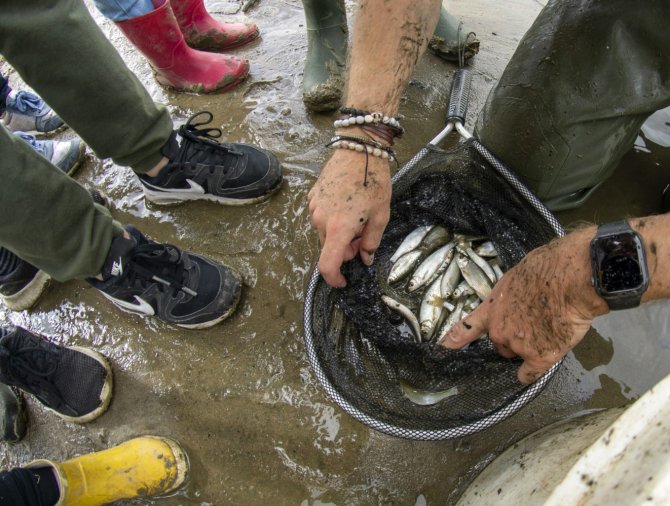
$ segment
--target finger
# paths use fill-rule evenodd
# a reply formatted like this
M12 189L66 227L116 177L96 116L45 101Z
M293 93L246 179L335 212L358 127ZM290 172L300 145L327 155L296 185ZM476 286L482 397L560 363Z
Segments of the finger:
M553 364L545 361L538 361L526 358L517 373L517 377L522 384L529 384L535 381L541 377Z
M445 335L440 337L438 343L443 346L449 349L459 349L467 344L476 340L487 332L487 312L484 306L478 306L472 313L452 327Z
M388 222L388 213L378 213L371 217L362 232L360 249L361 259L365 265L371 266L374 261L374 254L379 246L386 226Z
M337 288L343 288L346 284L346 280L339 270L343 262L351 259L357 254L348 239L341 235L333 233L327 233L318 264L318 268L325 281L330 285Z
M496 350L498 354L505 358L511 359L517 357L517 354L512 351L506 344L498 343L496 343L492 341L493 345Z

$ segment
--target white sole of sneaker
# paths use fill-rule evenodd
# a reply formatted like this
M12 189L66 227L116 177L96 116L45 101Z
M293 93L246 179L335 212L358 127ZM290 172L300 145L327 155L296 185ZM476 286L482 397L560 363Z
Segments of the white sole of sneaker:
M46 408L53 412L61 418L67 421L80 424L89 422L101 416L108 408L112 398L113 386L113 373L109 362L105 356L93 350L83 347L73 346L71 348L92 358L101 364L105 369L107 374L100 395L100 399L101 403L99 407L87 414L79 417L70 417L62 414L52 409Z
M109 300L118 308L125 312L141 316L156 316L153 307L137 296L138 303L134 304L114 298L102 291L99 292ZM174 322L168 322L161 319L165 323L175 325L183 328L197 330L211 327L219 323L227 318L236 310L240 300L242 290L240 288L233 303L228 311L215 319L210 321L193 324L182 324ZM241 279L240 286L241 288Z
M146 199L157 205L174 205L189 201L204 200L214 202L228 206L244 206L260 202L266 200L279 191L282 185L283 178L277 185L261 196L247 199L240 199L221 197L196 191L189 191L188 189L166 190L155 191L143 184L143 188Z
M39 270L31 282L18 292L10 296L3 296L1 299L5 306L9 309L15 311L19 311L31 308L38 300L48 285L51 279L49 275L44 272Z
M183 328L194 330L203 329L211 327L217 324L226 319L235 312L239 304L241 297L241 291L241 287L230 309L225 313L219 317L213 320L206 322L195 324L175 324Z

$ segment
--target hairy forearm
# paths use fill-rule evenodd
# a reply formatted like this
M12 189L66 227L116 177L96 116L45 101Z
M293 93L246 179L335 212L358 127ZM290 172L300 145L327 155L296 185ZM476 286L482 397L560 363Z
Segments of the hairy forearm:
M441 4L440 0L360 0L356 15L350 54L349 71L345 102L346 106L373 111L377 111L389 116L397 113L401 96L415 67L418 60L425 50L437 23ZM370 81L374 76L374 84Z

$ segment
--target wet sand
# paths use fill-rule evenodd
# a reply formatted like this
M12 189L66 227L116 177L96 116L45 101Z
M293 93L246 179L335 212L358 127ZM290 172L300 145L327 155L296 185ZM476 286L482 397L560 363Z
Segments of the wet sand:
M276 153L286 170L283 188L270 201L245 208L228 208L209 203L191 203L169 208L147 204L133 172L107 161L101 162L89 151L85 166L75 176L79 182L101 188L113 199L117 220L133 224L156 241L169 242L227 263L244 274L245 289L239 311L228 321L205 331L188 331L118 311L83 281L54 284L31 312L12 313L0 305L0 321L23 325L66 345L91 346L111 358L115 376L115 395L108 412L93 423L80 426L66 423L29 398L30 431L19 445L0 445L0 463L4 469L39 457L60 460L110 446L141 434L158 434L178 439L189 455L192 474L186 486L171 498L141 501L143 505L258 505L451 504L485 465L512 443L543 426L584 411L626 405L670 371L667 307L660 302L595 321L596 329L571 353L545 391L528 406L494 428L465 438L439 442L407 441L378 433L351 418L327 397L310 369L303 346L303 294L318 252L318 241L310 227L305 197L329 152L323 147L331 135L332 114L309 114L302 103L300 89L306 41L301 1L259 1L245 16L260 26L262 39L234 53L251 59L251 76L239 89L220 95L179 94L157 85L147 64L113 25L92 11L102 28L156 100L168 105L178 123L199 110L210 110L227 140L258 144ZM475 59L468 128L518 42L542 6L534 0L513 0L501 8L487 0L451 0L445 4L476 32L482 44ZM582 209L558 215L566 227L577 220L601 221L659 212L661 190L670 179L669 150L647 143L648 152L632 150L612 179ZM446 100L455 66L427 53L420 63L401 104L407 133L397 151L403 163L443 128ZM210 9L232 20L244 20L240 2L209 2ZM20 77L10 73L12 85L20 83Z

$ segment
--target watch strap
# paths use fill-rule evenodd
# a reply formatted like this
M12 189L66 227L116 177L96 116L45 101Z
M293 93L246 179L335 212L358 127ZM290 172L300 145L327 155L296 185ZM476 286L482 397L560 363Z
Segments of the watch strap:
M634 232L634 231L626 220L622 220L620 221L612 222L603 224L598 226L597 236L602 236L615 234L623 232Z

